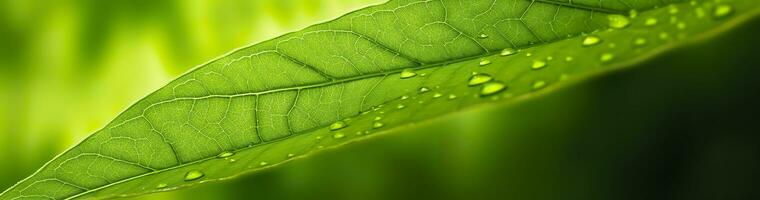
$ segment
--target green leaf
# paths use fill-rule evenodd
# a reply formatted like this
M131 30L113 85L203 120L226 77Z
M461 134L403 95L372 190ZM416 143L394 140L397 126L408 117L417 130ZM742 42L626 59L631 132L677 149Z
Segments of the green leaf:
M103 128L45 165L32 175L2 193L0 199L34 199L111 198L171 190L234 177L243 173L268 168L322 149L330 148L465 109L512 102L546 92L575 80L630 66L670 49L720 32L756 16L760 11L756 0L685 1L669 0L456 0L427 1L398 0L359 10L335 20L235 51L196 68L136 103Z

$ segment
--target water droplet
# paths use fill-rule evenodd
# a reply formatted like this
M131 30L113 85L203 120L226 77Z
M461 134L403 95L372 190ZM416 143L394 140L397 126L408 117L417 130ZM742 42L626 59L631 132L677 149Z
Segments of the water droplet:
M526 53L527 58L528 57L530 57L534 54L530 53Z
M630 23L630 21L628 17L621 15L614 14L612 15L608 15L609 25L609 27L613 28L618 29L626 28Z
M642 46L646 45L648 41L647 40L646 38L636 38L634 41L634 45L638 46Z
M670 37L668 33L664 32L662 32L659 34L659 38L665 40L669 38Z
M487 34L483 33L478 36L478 37L482 39L488 38L489 36Z
M333 136L334 139L338 139L343 138L346 136L342 133L335 133Z
M295 154L291 153L290 153L286 155L288 156L286 157L290 158L295 157Z
M419 89L419 93L422 93L420 94L425 93L431 90L427 87L422 87Z
M236 162L236 159L229 159L228 162L232 163Z
M364 134L360 131L356 132L355 135L359 136L357 135L362 135Z
M380 122L374 122L373 124L373 128L375 129L382 128L384 125L384 123Z
M534 70L538 70L546 67L547 65L547 63L545 61L541 60L534 60L531 66L532 69Z
M596 45L602 42L601 38L600 38L596 36L588 36L583 39L582 44L583 46L587 47Z
M545 59L548 61L550 61L554 59L554 57L553 56L549 56Z
M672 14L677 14L679 11L678 7L677 7L673 5L672 5L670 6L669 7L669 13Z
M478 74L474 75L469 79L468 84L470 86L475 86L483 84L489 82L493 80L492 76L491 76L487 74Z
M491 61L487 59L483 58L485 59L481 59L481 61L479 63L480 66L484 66L492 64L491 63Z
M513 55L517 53L517 50L516 50L512 48L505 48L507 49L503 49L500 54L502 56L508 56Z
M396 108L399 109L404 109L405 107L405 105L401 104L399 104L399 106L398 104Z
M614 59L614 55L610 53L605 53L600 56L600 60L603 62L608 62Z
M451 94L448 96L448 99L452 100L458 98L457 95Z
M401 100L405 100L409 98L409 96L405 95L400 98Z
M638 11L634 9L633 9L629 11L629 14L630 18L636 18L638 15Z
M439 93L435 93L433 96L433 98L439 98L443 96L443 94Z
M264 166L268 165L268 163L263 161L259 163L259 166Z
M717 5L713 13L713 16L718 19L723 18L732 14L733 12L733 7L729 5Z
M647 26L653 26L657 24L658 24L658 19L654 18L648 18L646 19L644 24Z
M417 73L412 69L404 69L400 74L401 79L405 79L410 78L417 76Z
M567 56L565 59L565 61L569 61L568 62L575 60L574 59L572 56Z
M534 90L538 90L544 88L546 86L546 82L544 81L536 81L532 86Z
M686 28L686 24L684 22L680 22L677 24L677 28L682 30Z
M486 96L495 94L505 90L507 88L506 85L500 82L498 82L494 81L496 82L491 82L484 84L481 90L480 95L482 96Z
M374 121L377 121L382 120L382 117L378 116L374 118Z
M236 153L228 151L225 151L217 155L218 158L226 158L234 155Z
M168 187L168 184L164 183L161 183L157 185L157 186L155 187L159 189Z
M335 122L329 126L330 130L333 131L339 130L344 128L348 126L347 125L345 122L341 121L336 121L338 122Z
M196 180L201 178L206 175L202 172L198 170L192 170L188 172L187 172L184 179L186 181L191 181Z

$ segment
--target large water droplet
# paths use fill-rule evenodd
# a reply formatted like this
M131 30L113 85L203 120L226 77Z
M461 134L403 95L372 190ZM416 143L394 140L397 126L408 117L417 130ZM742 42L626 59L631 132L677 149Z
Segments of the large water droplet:
M613 14L615 15L608 15L609 25L609 27L613 28L618 29L626 28L630 24L630 20L628 17L621 15Z
M339 130L344 128L348 126L347 125L345 122L341 121L336 121L338 122L335 122L329 126L330 130L333 131Z
M734 9L733 8L732 6L728 5L717 5L713 13L713 16L718 19L723 18L732 14Z
M480 66L484 66L492 64L491 63L491 61L485 58L483 58L479 63Z
M653 26L657 24L658 24L658 19L654 18L648 18L646 19L644 24L647 26Z
M584 38L582 42L582 45L586 47L591 46L597 45L598 44L602 42L601 38L600 38L596 36L588 36Z
M516 54L518 51L512 48L505 48L507 49L503 49L500 54L502 56L508 56Z
M468 84L470 86L475 86L483 84L489 82L493 80L492 76L491 76L487 74L481 74L483 73L474 75L469 79Z
M191 181L196 180L201 178L206 175L202 172L198 170L192 170L188 172L187 172L184 179L186 181Z
M346 136L342 133L335 133L333 136L334 139L338 139L343 138Z
M373 128L378 129L378 128L382 128L384 125L384 123L380 122L374 122L373 124Z
M536 70L538 70L546 67L547 65L547 63L545 61L541 60L534 60L531 66L531 69Z
M493 81L495 82L491 82L484 84L481 90L480 95L482 96L486 96L495 94L500 92L506 89L507 88L506 85L500 82L499 82Z
M226 151L223 152L217 155L218 158L226 158L234 155L234 152Z
M410 78L417 76L417 73L412 69L404 69L400 74L401 79L405 79Z

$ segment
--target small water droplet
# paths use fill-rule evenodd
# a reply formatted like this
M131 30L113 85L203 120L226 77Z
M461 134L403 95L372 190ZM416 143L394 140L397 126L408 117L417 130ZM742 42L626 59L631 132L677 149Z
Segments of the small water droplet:
M546 86L546 82L544 81L537 81L535 82L534 82L532 86L534 90L538 90L544 88Z
M600 56L600 60L603 62L608 62L614 59L614 54L609 53L605 53Z
M458 98L457 95L451 94L448 96L448 99L452 100Z
M545 59L548 61L551 61L555 58L553 56L549 56Z
M384 123L380 122L374 122L373 124L373 128L375 129L382 128L384 125Z
M443 96L443 94L439 93L435 93L433 96L433 98L439 98Z
M263 161L259 163L259 166L264 166L268 165L268 163Z
M491 76L487 74L476 74L471 77L468 82L468 86L475 86L483 84L489 82L493 80L492 76Z
M378 116L374 118L374 121L377 121L382 120L382 117L380 116Z
M638 15L638 11L634 9L633 9L629 11L629 14L630 18L636 18Z
M290 158L295 157L295 154L291 153L290 153L286 155L288 156L286 157Z
M233 163L236 162L236 159L229 159L228 161L229 163Z
M185 176L184 180L187 181L191 181L196 180L201 178L206 175L202 172L198 170L191 170L185 174Z
M484 66L492 64L491 63L491 61L487 59L483 58L479 63L480 66Z
M160 189L168 187L168 184L164 183L161 183L157 185L156 188Z
M621 29L625 28L630 25L630 20L628 17L621 15L614 14L612 15L608 15L609 25L609 27L617 29Z
M339 130L344 128L348 126L347 125L345 122L341 121L336 121L338 122L335 122L329 126L330 130L333 131Z
M495 82L491 82L484 84L481 90L480 95L483 96L487 96L495 94L505 90L506 89L507 89L506 85L500 82L499 82L493 81Z
M396 108L399 109L404 109L405 107L405 105L401 104L399 104L399 106L398 104Z
M677 14L679 11L678 7L677 7L673 5L672 5L670 6L669 7L669 13L672 14Z
M530 53L526 53L527 58L528 57L530 57L534 54Z
M665 32L661 32L659 35L659 38L663 40L665 40L669 38L670 37L669 34Z
M346 136L342 133L335 133L333 136L334 139L338 139L343 138Z
M517 53L517 50L516 50L512 48L505 48L507 49L503 49L500 54L502 56L508 56L513 55Z
M647 40L646 38L636 38L634 41L634 45L638 46L642 46L646 45L648 41Z
M567 56L565 59L565 61L569 62L574 60L575 59L571 56Z
M489 37L487 34L483 33L478 36L478 37L482 39L485 39Z
M226 158L234 155L236 153L229 151L224 151L217 155L218 158Z
M545 61L541 60L534 60L531 66L531 69L536 70L538 70L546 67L547 65L547 63Z
M583 46L587 47L596 45L602 42L601 38L600 38L596 36L588 36L583 39L582 44Z
M677 28L682 30L686 28L686 24L683 22L678 22L677 27Z
M409 98L409 96L405 95L400 98L401 100L405 100Z
M733 7L729 5L717 5L713 13L713 16L718 19L726 17L732 14L734 11Z
M654 18L648 18L646 19L644 24L647 26L653 26L657 24L658 24L658 19Z
M427 87L422 87L417 91L422 94L423 93L425 93L431 90Z
M401 79L405 79L410 78L417 76L417 73L412 69L404 69L400 74Z
M359 136L357 135L362 135L364 134L360 131L356 132L355 135Z

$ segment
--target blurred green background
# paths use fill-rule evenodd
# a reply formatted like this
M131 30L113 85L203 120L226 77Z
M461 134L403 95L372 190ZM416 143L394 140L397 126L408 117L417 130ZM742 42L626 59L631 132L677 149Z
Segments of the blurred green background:
M716 38L683 48L631 69L612 73L527 102L456 114L399 133L379 137L322 153L272 169L226 182L206 185L187 190L143 196L136 199L540 199L760 199L757 187L760 183L760 138L756 127L760 110L756 98L760 92L760 59L756 54L760 41L760 20L756 20ZM0 186L3 190L33 172L45 162L105 124L132 103L190 68L234 49L337 17L352 10L382 2L378 0L192 0L55 1L0 0L0 164Z

